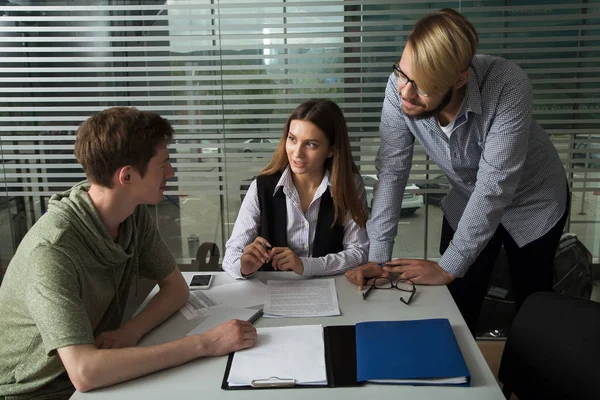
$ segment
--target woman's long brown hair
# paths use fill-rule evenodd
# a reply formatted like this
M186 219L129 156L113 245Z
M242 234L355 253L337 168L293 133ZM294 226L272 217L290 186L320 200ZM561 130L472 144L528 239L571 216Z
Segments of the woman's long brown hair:
M346 122L341 109L332 101L325 99L312 99L301 104L292 112L286 121L280 141L271 161L258 175L271 175L285 170L289 163L286 151L286 143L291 123L294 120L308 121L316 125L325 135L330 145L333 149L333 156L325 160L325 169L330 170L332 196L335 214L333 224L338 220L345 224L348 213L357 224L364 228L367 220L367 214L359 198L354 179L354 175L359 173L352 157Z

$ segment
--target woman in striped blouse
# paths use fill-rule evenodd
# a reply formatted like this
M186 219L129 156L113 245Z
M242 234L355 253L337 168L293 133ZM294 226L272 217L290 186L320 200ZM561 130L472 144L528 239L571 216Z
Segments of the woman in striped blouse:
M366 262L369 244L365 226L368 215L365 188L352 157L346 123L342 111L333 101L322 99L312 99L298 106L287 119L281 139L271 161L251 184L243 201L230 238L227 243L222 268L235 278L244 278L259 270L289 270L303 276L320 276L340 273Z

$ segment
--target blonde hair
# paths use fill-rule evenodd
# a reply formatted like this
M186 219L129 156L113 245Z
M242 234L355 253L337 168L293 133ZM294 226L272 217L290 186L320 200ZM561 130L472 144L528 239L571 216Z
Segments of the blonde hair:
M332 198L334 206L334 220L332 226L338 221L345 225L347 212L359 226L365 228L367 219L367 214L359 198L354 181L354 174L358 174L358 169L353 160L351 151L350 142L345 119L343 113L335 102L325 99L312 99L299 105L290 115L285 124L279 144L269 164L258 175L271 175L285 170L289 163L286 150L286 142L292 120L300 120L312 122L325 134L329 144L333 149L333 157L327 158L324 165L325 169L330 171Z
M426 16L417 22L413 28L407 42L412 52L412 77L423 91L428 94L443 93L453 86L461 72L466 70L475 54L478 42L478 36L474 27L464 16L452 9L445 8Z

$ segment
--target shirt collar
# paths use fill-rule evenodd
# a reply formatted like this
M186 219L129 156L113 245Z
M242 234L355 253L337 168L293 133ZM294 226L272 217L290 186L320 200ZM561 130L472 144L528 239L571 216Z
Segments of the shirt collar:
M273 194L274 196L281 187L285 194L291 193L293 187L294 192L296 190L293 184L290 166L288 165L283 172L274 190ZM315 194L315 198L319 197L327 189L329 189L331 195L330 171L326 170L322 180Z
M476 114L482 114L481 101L481 95L479 91L479 87L475 76L475 72L473 68L469 66L470 75L467 83L465 95L462 102L459 110L453 122L452 132L467 121L468 121L468 113L472 112Z
M472 64L469 68L470 74L466 89L465 97L455 119L454 126L456 128L468 120L467 112L473 112L477 114L482 114L481 96L476 76L476 72ZM435 129L440 126L436 115L420 121L424 124L428 125L430 128Z
M481 94L480 93L475 71L473 66L470 66L469 69L470 74L469 79L467 83L466 97L463 102L461 109L458 114L459 115L464 114L468 112L473 112L477 114L482 114Z

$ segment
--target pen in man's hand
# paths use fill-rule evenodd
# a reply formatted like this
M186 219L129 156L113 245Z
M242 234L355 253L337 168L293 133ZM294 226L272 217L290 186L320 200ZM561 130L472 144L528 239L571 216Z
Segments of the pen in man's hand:
M264 314L264 310L262 309L260 309L247 321L253 324L259 318Z
M388 262L384 262L386 263L378 263L377 266L382 267L391 267L400 266L404 264L396 264Z

